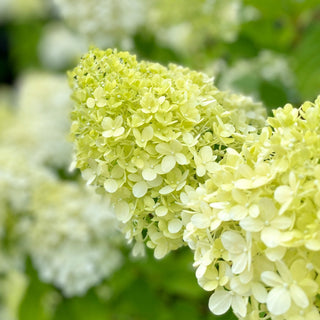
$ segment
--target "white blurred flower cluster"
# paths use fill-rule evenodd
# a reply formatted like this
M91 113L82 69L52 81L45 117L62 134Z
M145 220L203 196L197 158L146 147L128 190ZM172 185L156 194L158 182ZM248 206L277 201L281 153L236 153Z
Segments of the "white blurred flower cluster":
M242 5L241 0L231 0L227 1L221 0L191 0L186 4L184 0L178 0L174 1L166 0L153 0L148 18L148 24L155 33L160 42L183 54L187 51L195 52L216 39L231 42L235 40L237 35L239 26L241 22L241 13Z
M67 296L82 295L90 288L109 276L121 263L120 243L117 234L117 224L108 201L101 199L73 175L68 172L72 148L71 143L67 141L70 106L68 85L64 76L46 73L30 73L21 76L16 88L11 93L6 90L0 90L0 272L2 276L0 292L2 299L0 306L1 319L17 319L16 311L27 285L24 274L25 258L30 255L41 278L59 288ZM17 284L10 293L8 289L12 281ZM17 100L9 99L13 94Z
M107 200L103 200L97 195L75 183L58 181L46 181L39 185L33 195L32 208L33 213L28 231L27 238L30 253L36 267L43 281L52 283L61 288L66 296L82 295L91 287L97 284L103 279L111 274L119 265L121 261L121 253L113 246L116 242L115 233L117 225Z
M247 59L237 60L230 68L226 67L225 63L221 61L219 65L217 66L218 62L215 63L217 70L216 70L219 77L219 86L225 90L232 90L239 93L249 94L256 99L262 99L259 95L259 87L262 81L273 83L280 83L289 93L294 94L295 80L293 72L290 67L289 62L283 55L268 50L264 50L259 53L259 55L251 59Z
M110 46L119 45L126 47L130 47L130 38L144 22L145 18L146 1L140 0L93 0L89 1L85 0L53 0L58 12L63 18L69 26L85 37L90 46L93 44L100 47L105 48Z

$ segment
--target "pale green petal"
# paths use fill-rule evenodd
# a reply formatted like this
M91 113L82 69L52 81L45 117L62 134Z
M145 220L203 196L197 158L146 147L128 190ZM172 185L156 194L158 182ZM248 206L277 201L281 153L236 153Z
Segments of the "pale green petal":
M251 287L252 289L252 293L254 297L257 301L261 303L265 303L267 298L268 293L267 292L266 288L261 283L255 282L254 282Z
M104 186L105 190L110 193L112 193L116 192L119 186L116 180L112 179L109 179L105 181Z
M240 220L240 226L245 230L251 232L258 232L262 230L264 226L264 223L259 219L255 219L249 216L250 217L245 217L244 219Z
M161 217L165 216L168 212L168 208L164 206L160 206L156 208L155 212L157 216Z
M291 296L296 305L302 308L307 308L309 305L309 300L306 294L298 285L294 284L293 283L290 287L290 290Z
M264 228L261 232L261 239L265 244L267 246L271 248L277 247L278 246L280 242L281 234L279 230L271 227L266 227L268 228Z
M283 281L278 274L272 271L264 271L261 275L261 280L267 285L271 287L281 286L283 285Z
M293 193L290 187L286 186L278 186L274 193L275 200L279 202L280 204L284 204L285 202L290 201L293 197Z
M291 305L291 299L290 294L288 290L282 287L276 287L271 290L268 295L266 303L267 303L267 306L271 313L275 315L279 315L283 314L288 311Z
M231 292L226 291L221 288L219 288L210 296L209 301L209 308L212 313L216 315L221 315L227 312L229 309L231 305L232 301L232 297Z
M179 163L180 165L184 165L188 164L188 161L186 157L183 153L176 153L175 157L178 164Z
M159 191L160 194L164 195L169 194L175 190L173 187L169 186L164 186L166 187L161 188Z
M233 254L241 254L246 246L245 240L243 238L240 234L234 231L227 231L222 234L221 239L222 243L226 250Z
M144 181L140 181L135 184L132 189L133 194L136 198L140 198L144 196L147 192L148 190L148 186L146 182Z
M142 170L142 175L144 179L148 181L152 181L152 180L156 179L157 175L157 174L154 170L150 168L147 168Z
M166 155L162 160L161 164L161 168L164 173L168 173L170 171L175 167L176 163L176 159L175 157L171 155Z
M181 229L183 225L181 220L177 219L172 219L174 220L170 220L168 224L168 228L169 232L174 234L175 233L179 232Z
M131 218L132 216L132 212L130 211L129 204L125 201L119 201L115 206L115 212L119 220L124 223L128 222Z
M95 99L94 99L90 97L90 98L87 99L86 103L89 109L90 108L94 108L95 104L96 104Z

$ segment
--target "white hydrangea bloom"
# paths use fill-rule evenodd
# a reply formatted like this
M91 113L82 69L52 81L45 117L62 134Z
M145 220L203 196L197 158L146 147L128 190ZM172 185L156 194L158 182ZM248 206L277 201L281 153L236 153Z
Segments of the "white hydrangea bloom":
M66 296L82 295L91 287L97 284L103 279L108 276L120 265L121 259L120 251L116 247L118 240L116 230L116 220L110 208L108 201L102 199L91 191L70 182L49 182L40 185L34 196L32 209L33 214L28 235L28 245L32 259L43 281L52 283L61 289Z
M89 43L104 48L116 45L121 45L125 47L131 37L144 22L145 16L145 7L147 3L142 0L94 0L90 1L84 0L52 0L56 6L58 11L67 23L71 27L81 34L85 36Z
M44 66L50 69L59 70L64 69L73 65L78 58L85 52L87 48L87 44L85 40L79 35L74 33L70 30L62 23L55 22L46 25L43 32L42 36L38 45L38 49L39 57L41 61Z
M195 52L211 41L216 39L228 42L233 42L236 38L238 33L238 29L242 19L241 17L242 5L241 1L237 0L231 0L227 1L221 0L190 0L186 6L185 0L178 0L174 1L166 0L153 0L148 15L148 25L155 33L160 42L183 54L187 52Z
M295 82L295 77L285 56L268 50L264 50L259 53L259 55L251 59L237 60L234 65L228 67L224 64L220 64L220 70L217 70L219 77L218 83L220 88L226 90L232 90L236 92L252 95L255 99L260 99L257 93L259 90L255 86L259 85L260 81L266 81L271 82L276 81L282 84L290 94L294 94ZM251 88L243 88L243 79L246 79L247 86L251 86Z
M18 99L17 104L18 108L17 117L13 126L7 130L7 135L4 143L18 146L31 161L40 165L47 165L57 167L67 167L71 160L72 145L67 141L67 137L70 124L69 118L69 114L72 104L70 100L70 93L65 76L46 73L30 73L21 77L18 83L17 94Z

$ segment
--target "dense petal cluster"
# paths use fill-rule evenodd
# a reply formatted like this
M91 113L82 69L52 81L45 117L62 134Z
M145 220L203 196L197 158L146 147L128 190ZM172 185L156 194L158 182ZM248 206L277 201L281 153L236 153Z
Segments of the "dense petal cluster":
M88 289L109 276L121 263L121 252L118 247L119 243L117 222L106 199L101 199L80 182L75 180L75 176L68 176L66 166L71 158L71 144L65 140L69 125L68 115L70 103L68 99L68 86L65 78L49 74L42 75L34 74L23 77L17 90L18 108L11 107L10 92L0 90L0 270L0 319L16 319L18 306L26 286L25 265L27 256L31 256L38 273L44 281L52 283L63 291L68 296L84 294ZM62 180L59 176L61 175L67 180ZM59 166L57 171L54 165Z
M72 115L73 122L71 132L75 145L75 166L81 169L83 177L91 184L97 186L99 190L112 195L113 206L118 217L125 225L123 230L129 240L136 239L140 249L142 240L146 240L148 246L155 249L155 256L161 258L168 252L181 246L184 224L181 215L180 195L185 185L196 187L200 181L204 181L217 165L224 153L227 146L240 150L244 141L253 141L257 133L256 127L264 125L264 110L262 106L243 96L232 95L218 90L206 75L172 64L168 68L159 64L143 61L138 63L135 57L126 52L104 51L93 49L83 57L79 65L69 75L75 105Z
M71 160L72 154L72 144L66 140L70 125L69 115L72 105L70 101L70 91L65 76L38 72L40 73L27 73L19 79L18 86L16 94L17 98L17 106L14 123L6 131L6 137L2 144L19 147L20 151L25 152L25 157L41 166L45 165L58 168L68 166Z
M106 47L116 45L127 46L130 38L144 22L146 2L142 0L93 0L89 1L85 0L52 0L58 11L68 25L88 40L89 44L93 44L102 47Z
M244 144L240 153L229 147L219 166L215 167L206 183L195 189L186 186L182 199L189 209L184 212L184 219L188 221L184 235L184 239L194 251L196 273L199 283L205 290L214 291L209 302L209 307L214 314L223 314L231 307L239 319L270 319L274 320L299 319L320 319L319 310L319 262L320 240L319 215L320 211L320 96L314 103L306 102L297 110L289 104L274 111L274 116L268 119L269 126L263 129L255 144Z
M160 41L165 44L182 53L185 51L195 51L214 40L221 40L229 42L234 41L237 35L239 26L241 22L241 1L237 0L223 1L225 0L192 0L186 5L184 0L178 0L174 1L166 0L153 0L148 17L149 19L148 24L154 31Z
M33 214L30 219L30 225L26 239L31 256L42 280L51 283L62 289L63 293L68 296L82 295L91 287L97 284L103 279L109 276L120 265L122 256L116 245L119 240L116 235L117 226L113 213L107 200L103 200L97 195L84 188L80 188L78 184L68 182L48 181L39 184L37 189L33 194L31 209Z

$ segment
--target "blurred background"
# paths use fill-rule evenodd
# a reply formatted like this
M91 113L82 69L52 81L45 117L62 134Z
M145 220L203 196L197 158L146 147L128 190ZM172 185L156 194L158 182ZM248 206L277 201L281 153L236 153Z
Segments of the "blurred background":
M117 224L108 208L109 204L86 188L78 172L68 170L72 159L72 144L68 141L69 115L72 105L65 72L77 64L79 58L91 45L104 49L111 47L137 54L138 58L167 64L173 62L201 71L213 76L219 89L243 93L263 102L268 112L289 102L298 107L304 100L314 100L320 91L320 0L45 0L0 0L0 320L44 320L85 319L106 320L235 319L231 313L216 318L209 311L207 305L209 295L198 286L192 266L192 252L182 249L157 262L148 250L144 258L132 259L130 248L117 232Z

